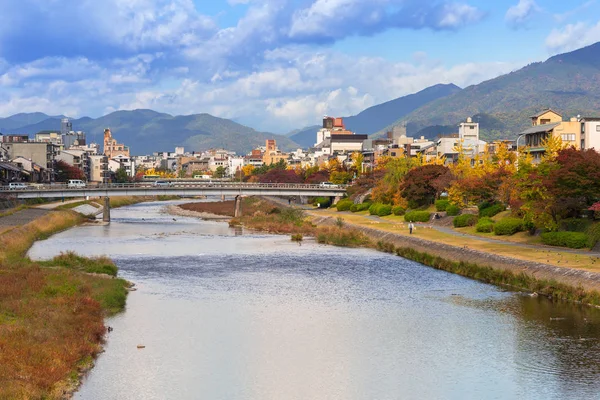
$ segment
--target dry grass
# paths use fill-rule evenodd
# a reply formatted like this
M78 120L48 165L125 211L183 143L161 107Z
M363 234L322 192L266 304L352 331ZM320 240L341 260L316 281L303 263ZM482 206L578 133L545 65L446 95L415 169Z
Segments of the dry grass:
M72 389L78 380L77 366L91 360L99 351L105 330L103 319L105 315L117 312L124 308L127 283L120 279L112 279L106 275L87 274L78 270L95 269L100 272L106 271L112 263L105 259L91 260L69 255L44 264L54 268L44 268L24 257L34 241L43 239L58 231L74 226L82 220L81 216L71 211L55 211L30 223L0 235L0 399L14 399L63 398L66 390ZM67 268L55 268L62 265Z

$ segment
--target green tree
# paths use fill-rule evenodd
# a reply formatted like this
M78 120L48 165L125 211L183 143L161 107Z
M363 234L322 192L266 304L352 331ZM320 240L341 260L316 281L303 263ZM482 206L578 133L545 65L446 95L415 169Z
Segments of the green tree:
M218 166L213 174L214 179L215 178L221 178L225 177L226 173L226 169L222 166Z
M115 173L115 182L118 183L126 183L130 180L128 175L127 172L124 167L120 167Z

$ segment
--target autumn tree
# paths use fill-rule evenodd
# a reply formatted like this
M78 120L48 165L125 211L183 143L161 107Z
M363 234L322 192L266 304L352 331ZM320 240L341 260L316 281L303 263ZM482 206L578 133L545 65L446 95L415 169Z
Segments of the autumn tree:
M85 174L81 169L67 163L59 159L55 164L54 170L57 182L65 182L69 180L74 179L85 180Z
M273 168L266 173L262 175L258 176L258 181L262 183L302 183L303 181L302 177L293 170L284 170L277 168Z
M417 167L411 169L406 173L400 186L401 195L408 201L408 205L412 208L432 203L439 196L441 192L445 190L451 181L451 173L448 167L440 165L431 164Z

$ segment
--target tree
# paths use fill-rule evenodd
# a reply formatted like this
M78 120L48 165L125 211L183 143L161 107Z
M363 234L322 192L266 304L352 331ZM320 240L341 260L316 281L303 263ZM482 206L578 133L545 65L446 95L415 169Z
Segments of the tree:
M332 183L339 184L346 184L352 180L353 175L351 172L339 171L332 171L330 175L330 180Z
M216 178L221 178L225 177L226 173L226 169L222 166L218 166L213 174L213 177Z
M130 180L126 170L124 169L126 168L120 167L115 173L115 182L118 183L126 183Z
M402 196L409 202L409 206L415 208L415 207L432 203L446 187L445 186L450 180L451 172L447 166L435 165L425 165L413 168L407 172L400 187Z
M85 180L85 176L84 172L80 169L61 160L60 160L55 163L54 170L57 182L65 182L72 179Z
M302 183L303 180L301 176L297 174L294 170L284 170L275 168L262 175L258 176L258 181L262 183Z

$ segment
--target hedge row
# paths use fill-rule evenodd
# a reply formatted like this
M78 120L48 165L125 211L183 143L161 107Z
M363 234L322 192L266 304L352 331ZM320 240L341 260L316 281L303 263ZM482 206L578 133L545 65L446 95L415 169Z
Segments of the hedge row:
M542 243L552 246L556 246L572 248L577 249L584 248L588 243L588 235L584 233L580 232L560 231L562 232L546 232L541 234Z
M359 212L368 210L370 208L371 204L370 202L364 202L366 203L354 204L350 207L350 211L353 212Z
M476 215L470 214L465 214L455 217L453 221L454 227L463 227L472 226L476 224L478 219Z
M387 204L375 203L369 207L369 211L370 215L384 216L391 215L392 211L392 206Z
M409 211L411 212L407 212L404 216L404 220L408 222L428 222L430 218L430 213L427 211Z
M494 233L497 235L512 235L515 233L523 230L523 221L518 218L505 218L495 223L494 228Z

